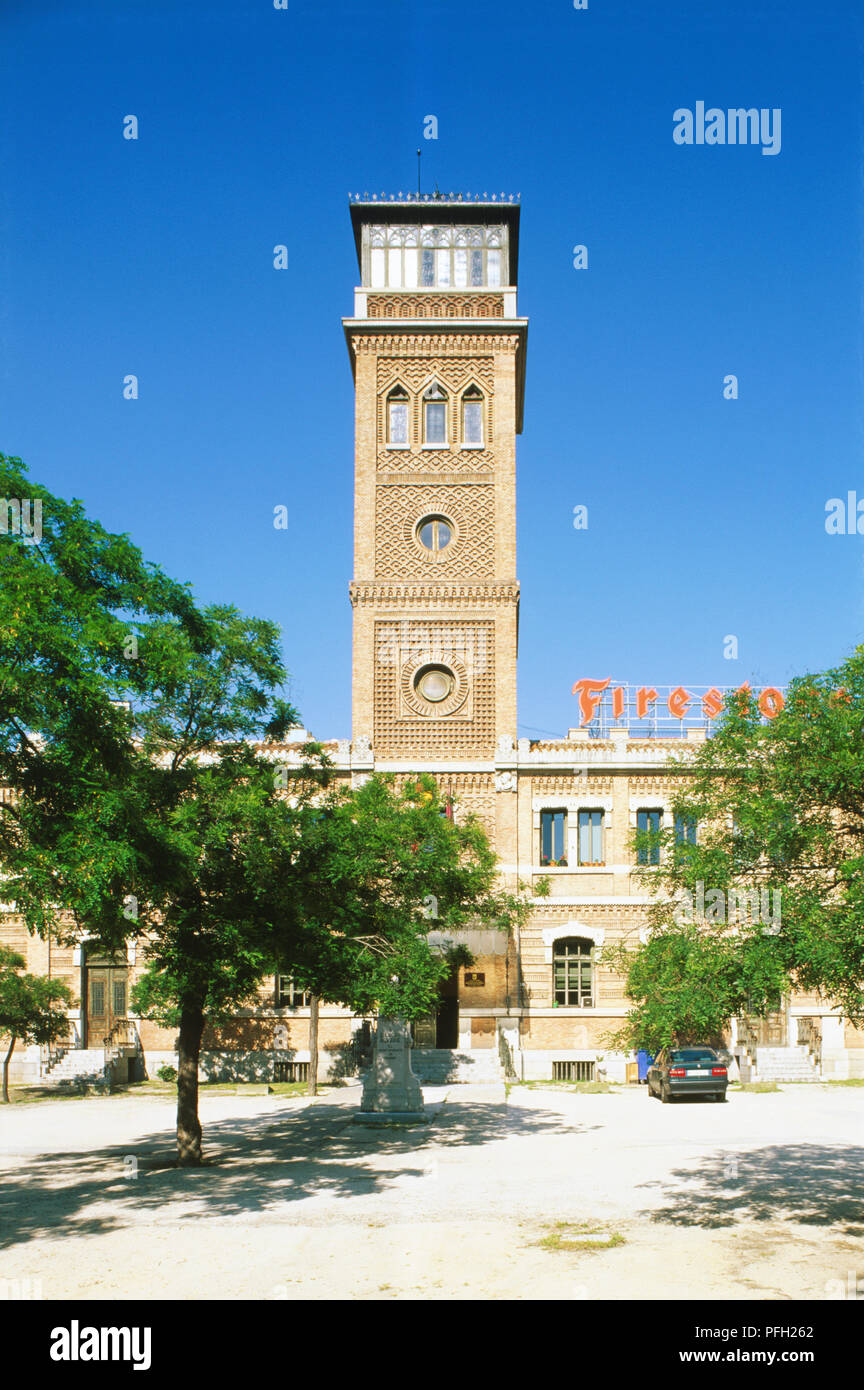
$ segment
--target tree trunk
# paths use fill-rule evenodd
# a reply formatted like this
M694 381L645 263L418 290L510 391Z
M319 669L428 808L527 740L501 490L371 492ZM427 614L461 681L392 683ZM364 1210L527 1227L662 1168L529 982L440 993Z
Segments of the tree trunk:
M186 1004L182 1008L178 1043L177 1130L178 1162L180 1166L199 1166L202 1162L202 1132L198 1111L198 1070L201 1042L204 1026L203 1008L197 1003Z
M5 1104L10 1102L8 1084L8 1077L11 1058L17 1038L13 1034L9 1048L4 1060L3 1069L2 1092L2 1100Z
M319 1007L319 998L316 994L312 994L310 1000L309 1039L309 1047L310 1055L308 1093L313 1096L317 1095L318 1045Z

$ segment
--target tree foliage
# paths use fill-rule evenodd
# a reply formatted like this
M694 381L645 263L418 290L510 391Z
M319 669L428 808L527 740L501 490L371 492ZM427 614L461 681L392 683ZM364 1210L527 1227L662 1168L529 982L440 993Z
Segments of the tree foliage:
M5 1103L9 1101L8 1079L9 1067L16 1041L26 1045L48 1045L66 1036L68 1029L68 1021L65 1010L72 1001L71 990L62 982L52 978L25 973L26 960L21 955L0 944L0 1035L9 1039L3 1063L2 1098Z
M271 890L283 900L285 922L297 911L302 931L292 926L281 953L284 969L322 998L347 1005L355 1012L417 1018L435 1009L439 984L458 960L468 963L464 950L457 958L458 936L447 946L451 935L467 928L506 930L525 918L524 899L499 888L495 858L482 824L473 816L457 822L446 814L447 806L431 774L423 774L398 787L393 775L375 775L358 789L338 788L319 804L308 806L297 831L297 853L291 868Z
M718 729L682 767L682 787L673 804L674 816L698 823L697 842L691 844L672 827L634 837L639 848L660 850L660 865L642 869L642 879L656 897L649 911L651 937L645 946L629 943L606 957L626 973L626 992L636 1006L619 1038L633 1042L668 1041L702 1027L716 1032L735 1014L765 1014L790 990L819 991L853 1021L864 1018L864 647L858 647L841 667L791 681L784 709L766 722L749 692L730 694Z

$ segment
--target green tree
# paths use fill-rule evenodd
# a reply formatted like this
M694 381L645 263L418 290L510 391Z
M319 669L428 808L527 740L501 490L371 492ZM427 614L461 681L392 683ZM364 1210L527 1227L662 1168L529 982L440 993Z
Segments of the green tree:
M202 1162L202 1134L198 1111L198 1069L204 1024L216 1025L239 1007L253 1002L262 977L272 966L277 930L286 931L279 904L267 894L273 865L295 841L294 825L307 803L327 781L327 761L317 743L304 744L294 765L276 767L277 744L299 718L277 693L284 680L276 625L240 616L231 608L206 610L211 649L201 654L175 626L155 627L148 640L171 649L171 678L136 718L142 751L127 798L139 820L130 830L133 854L124 885L136 904L136 933L143 937L148 970L132 993L139 1013L178 1027L178 1162L192 1166ZM109 938L124 927L113 904L105 903L115 917L102 919L101 934ZM163 650L153 660L163 670L167 664Z
M508 930L526 919L527 906L523 895L505 892L498 884L496 858L481 823L474 817L454 822L431 774L409 779L400 789L392 775L375 775L357 789L335 789L326 799L306 807L296 827L296 851L286 872L275 865L270 897L283 903L282 922L290 924L279 953L280 967L319 998L349 1006L354 1012L417 1019L436 1008L439 985L455 965L471 961L464 947L446 945L449 934L468 928ZM439 934L440 945L430 945L429 932Z
M734 1013L763 1014L776 1006L780 996L793 990L820 991L852 1021L864 1018L864 647L858 647L841 667L791 681L783 710L767 721L749 691L729 695L718 729L682 768L682 786L672 805L678 825L634 837L649 861L659 851L660 866L643 868L642 879L656 896L649 912L651 937L647 945L606 954L626 975L626 992L636 1005L627 1033L631 1038L688 1032L693 1026L723 1026ZM682 828L688 823L698 827L695 844Z
M270 836L277 849L284 840L284 789L275 785L272 746L299 720L280 693L285 678L276 626L224 606L198 611L188 591L145 562L127 537L109 534L83 510L31 482L21 461L0 456L0 489L7 498L36 500L42 508L41 538L8 531L0 534L0 781L15 791L0 803L0 851L6 879L4 889L31 930L73 942L86 933L110 950L132 937L144 939L154 975L142 989L142 1006L174 1018L179 1026L178 1151L181 1164L201 1162L201 1133L197 1113L197 1061L205 1016L215 1019L252 993L263 966L271 920L259 879ZM318 748L311 748L301 767L291 770L289 784L325 776Z
M8 1083L9 1069L16 1041L26 1045L48 1045L66 1036L68 1029L66 1008L72 1001L71 991L63 982L47 977L25 973L26 960L21 955L0 944L0 1034L9 1037L9 1044L3 1061L2 1099L6 1104L10 1101Z
M674 922L653 932L645 944L635 948L625 941L602 951L604 968L626 977L625 993L634 1004L623 1024L605 1037L608 1045L622 1049L643 1048L654 1054L663 1046L693 1043L720 1045L731 1016L757 1008L756 1001L771 1002L778 996L784 982L773 949L757 937L743 942L721 931L707 930L702 925Z

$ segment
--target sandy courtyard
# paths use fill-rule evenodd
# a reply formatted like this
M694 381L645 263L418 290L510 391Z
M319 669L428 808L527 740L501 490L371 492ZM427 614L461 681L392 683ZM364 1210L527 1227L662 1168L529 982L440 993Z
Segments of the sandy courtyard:
M639 1089L600 1094L461 1086L425 1089L431 1123L407 1130L374 1130L351 1123L360 1090L352 1086L312 1102L271 1096L203 1098L205 1150L213 1165L194 1172L160 1166L172 1153L173 1106L160 1099L130 1096L19 1105L0 1112L0 1293L9 1298L27 1289L45 1298L575 1299L704 1298L824 1300L864 1294L864 1089L793 1085L776 1094L731 1093L726 1106L694 1103L663 1106ZM589 1240L602 1248L560 1248Z

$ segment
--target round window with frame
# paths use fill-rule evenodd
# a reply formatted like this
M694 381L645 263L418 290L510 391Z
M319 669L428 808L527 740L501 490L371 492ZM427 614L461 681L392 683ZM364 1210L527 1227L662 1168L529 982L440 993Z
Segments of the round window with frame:
M432 556L437 557L451 545L455 537L455 527L450 519L441 514L430 514L423 517L417 525L415 531L416 540L422 548Z
M456 678L452 670L443 665L431 664L420 668L414 678L414 689L421 698L431 704L439 704L447 699L454 691L456 684Z

